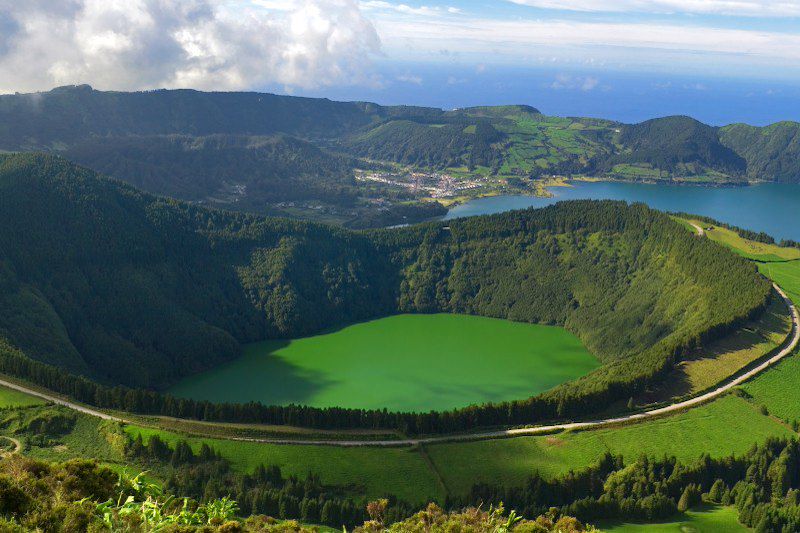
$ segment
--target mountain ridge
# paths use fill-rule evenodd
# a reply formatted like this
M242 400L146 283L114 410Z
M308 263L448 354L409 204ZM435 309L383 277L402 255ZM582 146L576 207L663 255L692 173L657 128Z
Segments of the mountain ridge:
M41 93L0 95L0 151L44 151L56 154L159 195L241 211L336 223L356 228L394 225L419 221L443 215L447 204L489 194L541 194L550 176L609 178L630 181L665 181L685 183L739 184L751 181L800 182L800 124L785 122L762 128L735 124L716 129L687 116L664 117L630 125L604 119L550 117L526 105L480 106L451 110L412 106L384 106L367 102L348 102L251 92L202 92L189 89L136 92L99 92L88 86L68 86Z

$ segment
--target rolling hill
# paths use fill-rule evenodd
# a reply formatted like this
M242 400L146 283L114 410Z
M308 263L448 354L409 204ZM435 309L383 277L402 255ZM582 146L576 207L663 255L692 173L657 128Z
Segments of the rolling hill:
M249 136L217 134L203 137L180 135L152 136L129 136L87 140L73 146L63 153L66 158L104 174L116 177L148 192L198 202L213 203L257 212L272 203L310 199L319 201L328 200L344 205L354 206L358 197L352 170L355 165L353 158L327 152L308 142L282 134L271 136Z
M623 147L619 153L610 156L600 163L600 167L613 172L616 165L642 166L660 172L664 177L673 176L693 176L717 173L720 180L725 176L742 176L746 169L746 161L734 151L721 143L716 129L686 116L675 116L649 120L639 124L624 126L616 141Z
M413 187L354 179L354 170L441 173L457 180L467 177L481 182L472 194L530 192L533 180L548 175L593 176L636 181L668 180L728 184L750 180L789 181L797 180L797 124L781 123L761 129L739 124L716 129L685 116L665 117L630 125L602 119L549 117L530 106L473 107L448 111L426 107L392 106L256 93L207 93L189 90L164 90L130 93L97 91L88 86L71 86L33 94L0 95L0 151L45 151L58 154L156 194L236 210L337 223L360 228L419 221L443 214L444 208L435 202L420 202L438 198Z
M738 153L747 161L747 174L751 179L789 183L800 183L800 123L792 122L781 122L761 128L742 124L736 124L724 127L720 131L720 138L722 143Z

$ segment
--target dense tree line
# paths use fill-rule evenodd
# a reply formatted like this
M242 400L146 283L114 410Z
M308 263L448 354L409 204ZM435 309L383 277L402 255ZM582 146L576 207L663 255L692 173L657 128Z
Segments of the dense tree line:
M741 523L760 532L800 531L800 444L797 440L772 438L762 445L755 446L744 455L712 458L705 454L694 464L681 463L674 458L653 459L644 456L625 466L621 457L604 456L594 467L553 480L546 480L538 476L531 477L524 486L507 488L482 484L474 486L469 497L452 499L448 505L456 507L467 502L504 503L528 516L535 516L553 506L559 507L562 512L590 522L605 519L653 521L669 518L703 502L737 506Z
M321 524L339 528L343 525L350 529L368 520L367 500L363 497L354 498L345 487L323 485L317 475L310 473L303 479L293 476L284 476L279 467L274 465L260 465L251 472L243 474L232 470L229 462L204 443L196 454L186 441L180 440L172 447L154 434L145 441L139 435L129 443L127 453L130 458L144 465L150 464L158 471L166 471L165 489L171 493L190 497L200 502L204 502L228 496L237 500L242 516L257 515L266 515L281 519L296 519L306 523ZM385 509L383 515L386 523L397 522L410 516L416 510L409 504L391 498L390 504Z
M172 465L173 477L191 475L199 469L214 471L207 478L213 487L225 485L246 500L238 502L227 495L215 499L200 491L200 496L193 498L184 493L172 491L185 486L172 480L166 489L153 481L151 475L118 473L93 461L73 460L62 463L47 463L15 455L0 461L0 530L9 533L44 531L55 533L97 532L106 531L188 533L315 533L320 522L339 528L343 523L355 525L354 533L380 533L418 531L430 533L450 533L454 531L469 531L477 533L517 532L522 533L580 533L588 530L580 522L553 509L533 520L526 520L513 511L507 513L502 506L485 509L470 507L448 513L434 503L401 521L396 521L401 514L398 505L386 499L375 500L351 511L352 501L339 496L337 487L324 487L311 475L305 480L285 479L278 468L259 468L251 475L233 475L222 461L213 457L186 455L186 461ZM255 506L275 510L273 515L251 514L249 497L253 497ZM303 525L296 520L278 520L278 516L303 518L308 521ZM197 484L191 479L185 488L192 492ZM273 493L280 497L276 507L271 500ZM357 522L350 515L364 517L365 521Z
M320 200L343 206L353 206L360 195L351 170L357 165L353 158L327 152L308 142L283 135L265 137L218 135L203 137L174 135L170 136L133 136L92 139L72 146L64 153L64 157L102 173L117 178L149 192L189 201L206 201L210 198L234 197L236 201L227 202L233 207L255 212L271 203L295 201Z
M533 474L522 486L476 484L466 495L450 495L442 504L446 510L456 510L471 506L492 507L503 505L529 518L551 514L572 516L589 523L605 520L654 522L671 518L704 502L738 507L739 522L760 532L797 531L800 527L800 443L795 439L772 438L741 455L715 458L703 454L696 462L682 463L671 457L655 458L642 456L626 464L622 457L606 453L593 466L552 479ZM260 466L251 475L232 472L227 462L205 444L196 454L188 443L180 441L171 446L152 435L147 443L138 437L128 444L128 453L131 458L167 472L167 490L187 495L202 502L233 494L245 514L263 514L331 525L360 523L369 518L364 500L353 500L345 488L325 485L311 472L305 479L284 476L277 466ZM413 507L389 496L381 514L387 524L403 520L414 512Z
M759 180L774 181L785 183L800 183L800 123L786 121L763 127L757 127L744 124L735 124L721 128L720 133L721 142L741 155L747 161L747 173L750 178Z

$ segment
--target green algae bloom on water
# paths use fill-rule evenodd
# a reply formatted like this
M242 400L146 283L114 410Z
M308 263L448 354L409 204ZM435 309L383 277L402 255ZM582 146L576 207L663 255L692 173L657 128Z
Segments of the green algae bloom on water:
M207 372L184 379L168 392L178 396L222 402L258 401L271 405L303 404L319 407L380 408L408 411L446 410L474 404L526 398L583 375L598 367L599 363L573 334L559 327L520 323L490 318L450 314L416 314L391 316L300 339L268 341L249 345L241 358Z

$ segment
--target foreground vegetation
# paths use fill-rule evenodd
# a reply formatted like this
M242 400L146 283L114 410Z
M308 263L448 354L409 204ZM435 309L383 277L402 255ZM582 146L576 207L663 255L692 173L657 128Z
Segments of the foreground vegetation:
M261 465L246 473L237 470L206 441L193 445L179 438L164 442L160 433L122 432L109 425L101 433L122 453L127 468L106 504L103 490L94 485L92 499L79 502L85 514L69 510L68 504L30 516L18 515L37 524L59 511L65 524L97 516L107 524L122 520L173 520L188 525L206 524L210 517L225 512L228 519L266 513L284 520L296 519L314 523L356 525L366 520L365 531L391 530L404 531L415 523L451 524L469 517L497 525L501 515L490 512L476 518L474 509L448 517L434 505L412 517L419 505L392 498L370 506L348 486L328 484L315 474L288 477L280 467ZM737 506L740 521L763 532L797 527L799 499L795 463L800 456L800 448L793 436L790 440L772 438L735 456L700 456L700 460L680 461L674 458L655 459L632 453L633 461L606 453L587 466L549 477L530 474L518 483L499 485L494 481L476 482L465 494L448 496L440 505L453 510L480 504L485 510L504 502L524 517L540 517L520 531L549 531L565 514L592 523L623 519L656 522L675 519L675 515L698 507L702 502ZM64 446L63 432L77 420L52 408L32 407L23 409L23 424L16 422L8 427L29 446ZM123 497L120 486L154 487L154 479L164 479L164 489L143 496ZM28 480L24 464L13 458L0 463L17 473L12 482L18 485ZM93 465L73 461L63 468L79 468L82 481L92 480ZM251 518L238 525L246 532L253 523L278 527L276 522L260 518ZM34 468L40 478L61 470L59 465ZM131 481L130 468L146 468L152 473ZM654 439L691 442L691 437L659 434ZM527 524L512 514L501 521L509 526ZM178 494L191 498L187 501L162 498L160 494ZM564 517L562 525L581 530L578 522ZM111 486L115 476L105 473L106 487ZM702 512L689 514L684 520L700 519ZM341 464L331 457L328 463L340 471ZM63 492L57 494L57 501L68 502ZM499 471L493 480L503 479ZM697 434L708 431L702 426ZM12 509L30 509L27 505ZM727 421L713 418L723 425ZM46 480L36 486L47 486Z
M15 457L0 461L0 529L10 533L29 531L67 532L90 531L143 531L246 533L314 533L324 528L304 525L294 520L279 520L263 515L242 515L238 502L227 497L210 499L202 503L190 498L172 495L140 473L134 476L119 474L88 461L72 461L58 464L50 464ZM367 533L421 531L432 532L471 531L477 533L515 532L522 533L576 533L595 530L585 527L577 520L554 511L527 521L513 512L506 514L501 506L487 510L468 508L459 512L447 513L434 504L404 520L391 521L387 499L369 503L363 514L368 519L352 531ZM328 512L330 500L324 501L323 516Z

